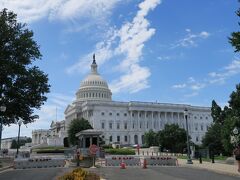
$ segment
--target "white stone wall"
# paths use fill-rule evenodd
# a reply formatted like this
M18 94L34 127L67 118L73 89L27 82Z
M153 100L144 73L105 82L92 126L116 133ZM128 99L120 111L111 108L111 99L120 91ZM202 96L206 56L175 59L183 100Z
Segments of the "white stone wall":
M197 144L201 144L202 138L207 130L207 127L211 126L212 120L210 108L202 107L198 107L186 105L170 104L151 103L135 102L117 102L89 101L76 106L75 107L75 112L81 112L82 117L89 120L94 129L104 131L103 135L107 144L110 143L118 142L120 137L120 144L142 144L142 136L151 129L158 131L164 128L165 125L174 123L179 125L181 127L186 129L186 121L183 113L185 108L188 108L189 114L188 118L189 134L192 138L192 141ZM73 116L73 110L71 110L71 116Z

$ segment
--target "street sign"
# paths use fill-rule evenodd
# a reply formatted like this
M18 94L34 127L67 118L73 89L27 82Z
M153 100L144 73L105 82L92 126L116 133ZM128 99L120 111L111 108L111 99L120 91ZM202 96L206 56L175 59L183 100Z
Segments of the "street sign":
M93 144L89 147L90 154L92 155L96 155L96 154L99 149L99 147L97 145Z

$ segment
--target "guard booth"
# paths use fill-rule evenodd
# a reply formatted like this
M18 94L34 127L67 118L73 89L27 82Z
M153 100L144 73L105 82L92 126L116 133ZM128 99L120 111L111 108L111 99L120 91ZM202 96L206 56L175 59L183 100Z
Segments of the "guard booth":
M76 136L79 140L79 146L80 152L84 157L88 157L90 155L89 148L92 144L94 144L98 146L99 147L100 136L102 133L103 132L96 130L92 129L88 129L86 130L80 131L80 132L76 134ZM96 155L98 158L101 155L99 150Z

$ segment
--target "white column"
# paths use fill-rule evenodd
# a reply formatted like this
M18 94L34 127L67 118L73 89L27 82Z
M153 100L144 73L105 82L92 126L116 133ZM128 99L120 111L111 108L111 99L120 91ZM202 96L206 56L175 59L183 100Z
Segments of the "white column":
M177 112L177 121L180 128L180 121L179 112Z
M139 115L139 111L137 111L137 119L136 126L137 128L135 129L139 130L140 129L139 125L140 127L140 120Z
M154 122L153 115L153 111L151 111L151 129L155 130L154 129Z
M168 112L164 112L165 114L165 124L168 124L167 113Z
M161 128L161 125L160 112L158 112L158 132Z

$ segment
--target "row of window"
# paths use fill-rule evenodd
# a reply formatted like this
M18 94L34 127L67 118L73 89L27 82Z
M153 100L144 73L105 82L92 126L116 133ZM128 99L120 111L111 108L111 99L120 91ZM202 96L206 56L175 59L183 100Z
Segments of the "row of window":
M128 128L128 124L126 121L123 125L123 127L126 131ZM111 122L108 123L108 128L111 129L113 129L113 123ZM120 129L120 123L118 123L120 122L116 123L116 129ZM104 129L105 129L105 124L103 121L101 124L101 128ZM200 126L200 130L203 131L204 131L204 126L202 123ZM157 123L158 122L154 121L153 126L155 128L157 127ZM141 122L140 121L139 128L141 129L143 127L143 123ZM148 129L150 125L150 124L148 121L146 124L146 128ZM198 131L198 124L195 124L195 130ZM136 128L135 127L135 123L132 123L132 129ZM207 124L206 126L206 130L208 130L209 126ZM184 124L181 124L181 127L184 128ZM160 126L162 127L163 124L161 122Z
M97 98L110 98L110 95L107 93L80 93L80 98L92 98L90 97Z
M109 116L112 116L114 114L111 112L109 112ZM104 116L106 114L103 112L101 112L101 115ZM117 116L120 116L120 113L116 113ZM124 113L125 118L127 115L127 113Z
M208 120L208 117L206 115L205 119ZM194 119L197 119L197 116L194 116ZM201 121L203 118L201 115L200 117Z
M101 81L85 81L84 84L86 85L90 85L94 84L99 85L106 85L106 83Z

